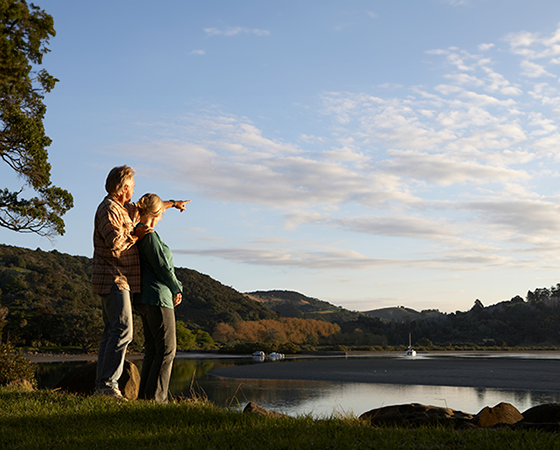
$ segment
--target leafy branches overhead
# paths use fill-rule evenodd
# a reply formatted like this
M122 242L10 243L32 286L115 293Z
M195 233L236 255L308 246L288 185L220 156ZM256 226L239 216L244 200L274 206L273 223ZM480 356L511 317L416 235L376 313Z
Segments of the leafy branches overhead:
M51 37L55 35L52 17L36 6L27 4L25 0L0 0L0 158L24 180L24 186L14 192L7 188L0 190L0 226L19 232L33 232L43 236L53 236L57 234L64 234L64 223L61 218L73 205L73 199L70 193L60 188L53 186L50 180L50 167L46 148L51 144L51 140L45 133L43 122L47 107L43 104L44 94L50 92L58 81L45 70L36 71L35 66L40 65L44 54L49 51L46 45ZM37 195L29 199L20 198L26 186L32 189Z

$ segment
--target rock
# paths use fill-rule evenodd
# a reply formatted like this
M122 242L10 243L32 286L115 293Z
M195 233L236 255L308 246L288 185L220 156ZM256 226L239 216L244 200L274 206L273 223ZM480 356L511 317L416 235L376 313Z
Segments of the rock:
M545 404L536 406L529 409L523 412L523 422L528 423L560 423L560 403L552 403L550 404Z
M492 408L488 407L488 406L484 408L473 418L472 423L480 427L485 428L494 426L498 424L506 424L511 425L515 424L523 419L523 415L511 404L502 402Z
M450 423L454 426L464 426L470 422L474 417L470 414L447 408L412 403L408 404L383 407L363 413L359 418L370 420L372 425L383 425L387 424L394 425L405 425L403 426L415 425L445 423Z
M560 432L560 403L552 403L550 404L538 405L523 412L523 420L515 424L515 428L528 429L538 429L543 431Z
M130 400L134 400L138 398L138 395L140 383L140 375L139 371L137 367L134 363L125 360L125 364L123 372L119 380L119 388L121 392L124 397Z
M96 377L97 363L93 362L73 369L68 372L58 384L56 388L69 392L85 395L92 395L95 390L95 381ZM125 360L123 372L119 380L119 388L123 396L132 401L138 397L138 393L140 381L140 375L137 366L132 362Z
M266 409L261 407L253 402L249 402L244 409L243 412L244 413L260 415L270 417L288 417L288 416L278 412L272 411Z

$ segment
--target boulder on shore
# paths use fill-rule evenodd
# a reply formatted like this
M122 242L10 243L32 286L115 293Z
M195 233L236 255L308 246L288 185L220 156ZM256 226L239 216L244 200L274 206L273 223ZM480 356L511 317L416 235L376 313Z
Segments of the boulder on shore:
M523 415L511 404L502 402L492 408L488 407L488 406L484 408L473 418L472 423L477 426L483 428L491 427L500 424L514 425L523 419Z
M560 403L552 403L550 404L545 404L536 406L529 409L523 412L523 422L534 423L556 423L556 424L560 422Z
M359 418L369 420L373 426L384 425L391 425L412 426L428 424L450 423L457 427L467 424L473 419L473 415L448 408L424 405L416 403L390 406L378 408L364 413Z
M523 412L523 420L515 424L515 428L532 429L537 429L556 432L560 431L560 403L551 403L549 404L538 405Z
M270 417L289 417L284 414L266 409L261 407L253 402L249 402L244 408L243 413L260 415Z
M369 420L373 426L389 425L406 426L415 426L429 424L449 424L457 428L485 428L500 425L512 426L520 423L525 418L514 406L508 403L501 403L493 407L485 407L478 414L474 415L460 411L447 408L412 403L402 405L388 406L372 410L362 414L359 418ZM557 412L560 416L560 403Z
M92 395L95 390L95 383L97 367L97 362L93 362L73 369L68 372L57 385L56 388L69 392L84 395ZM123 372L119 380L119 388L123 396L130 400L134 400L138 397L138 393L140 381L140 375L137 366L132 362L125 360Z

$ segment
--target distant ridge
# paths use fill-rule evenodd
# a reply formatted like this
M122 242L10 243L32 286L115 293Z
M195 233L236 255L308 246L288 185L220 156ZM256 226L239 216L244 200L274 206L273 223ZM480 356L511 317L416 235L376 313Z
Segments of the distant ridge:
M434 318L442 316L444 315L437 310L423 310L421 313L413 309L402 306L396 307L387 307L363 312L363 314L389 322L390 321L402 322L415 320L421 318Z
M358 312L351 311L316 298L309 297L295 291L281 290L271 290L269 291L257 291L245 293L247 297L286 317L290 317L322 320L332 322L341 322L355 320L362 314Z
M379 319L385 322L395 321L400 323L421 318L435 318L445 315L436 310L424 310L420 312L413 309L402 306L382 308L363 312L357 311L351 311L316 298L310 297L295 291L283 290L272 290L268 291L257 291L245 293L247 297L286 317L311 318L339 322L357 320L362 316L366 316Z

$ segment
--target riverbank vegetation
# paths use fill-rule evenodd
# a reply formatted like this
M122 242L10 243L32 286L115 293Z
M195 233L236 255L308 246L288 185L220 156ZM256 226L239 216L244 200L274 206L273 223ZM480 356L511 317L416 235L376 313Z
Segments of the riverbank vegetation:
M20 388L0 387L0 448L55 448L60 449L79 448L83 450L97 448L142 449L190 448L223 449L328 449L382 448L387 449L457 449L470 448L500 450L505 449L555 448L558 438L556 433L502 429L457 430L441 426L410 428L388 427L373 428L369 423L350 415L315 419L310 416L276 418L243 413L238 409L224 409L202 400L179 400L165 405L142 401L123 402L99 396L81 397L54 391L26 391Z

